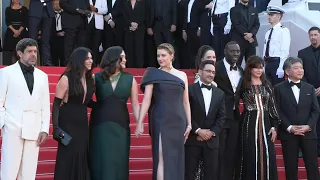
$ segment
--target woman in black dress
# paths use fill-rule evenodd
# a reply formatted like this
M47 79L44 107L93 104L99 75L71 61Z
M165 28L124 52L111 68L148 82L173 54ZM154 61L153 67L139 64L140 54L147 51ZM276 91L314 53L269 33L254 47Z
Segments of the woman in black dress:
M244 77L241 94L244 105L244 112L242 113L242 117L240 133L240 138L239 165L236 169L235 180L278 180L277 172L276 157L274 143L277 136L276 130L280 122L275 104L272 87L266 79L263 71L264 63L263 59L257 56L253 56L248 59L244 73Z
M88 164L88 146L89 132L88 127L87 104L91 101L94 90L94 85L91 70L93 61L91 52L88 48L80 47L75 49L71 55L69 63L61 77L57 85L56 90L52 113L53 124L54 128L53 133L53 138L59 142L56 160L54 179L57 180L89 180L90 178ZM62 143L62 139L67 138L69 134L72 138L69 144Z
M184 160L185 156L184 149L184 144L192 128L191 125L191 117L188 90L188 81L185 73L172 67L172 63L174 56L174 49L172 45L165 43L158 46L157 51L157 58L160 68L148 68L143 77L141 84L141 89L144 93L144 98L141 106L138 123L137 124L136 135L139 136L143 133L143 121L149 109L149 121L150 133L152 140L153 166L153 180L184 180L184 170L185 164Z
M6 8L5 13L5 20L7 27L7 28L4 39L3 48L4 53L3 56L3 65L10 65L14 63L17 59L16 52L16 44L23 38L27 37L27 33L26 29L28 20L28 9L20 4L20 0L12 0L10 6Z

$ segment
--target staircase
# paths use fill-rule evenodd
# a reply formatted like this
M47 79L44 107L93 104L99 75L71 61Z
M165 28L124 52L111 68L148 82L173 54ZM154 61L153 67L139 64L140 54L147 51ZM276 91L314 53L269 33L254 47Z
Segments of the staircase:
M131 141L130 156L130 160L129 164L130 168L130 180L151 180L152 176L152 162L151 141L149 135L145 134L141 137L137 138L133 135L135 128L135 119L133 118L131 105L129 100L128 102L128 107L130 114L130 126L132 137ZM37 172L37 176L36 180L53 180L53 177L55 162L57 146L57 142L53 140L52 135L52 124L50 127L50 135L46 143L42 146L40 150L38 167ZM51 109L54 97L55 89L60 76L64 69L65 68L53 67L39 67L49 75L49 85L50 95ZM285 173L283 160L281 146L279 141L277 141L275 146L276 146L277 161L278 169L279 180L285 180ZM139 86L145 69L126 69L126 71L134 75ZM304 166L303 160L299 158L299 180L307 180L306 172ZM188 75L189 83L192 83L194 79L193 71L189 70L185 71ZM148 132L148 128L147 119L145 119L145 133ZM141 90L139 94L139 100L141 104L143 97ZM91 110L92 109L88 109L90 114Z

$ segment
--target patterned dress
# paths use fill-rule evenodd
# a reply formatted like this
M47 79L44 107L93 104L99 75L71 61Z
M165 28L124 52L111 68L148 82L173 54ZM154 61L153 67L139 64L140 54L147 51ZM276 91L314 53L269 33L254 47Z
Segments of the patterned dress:
M243 90L242 97L245 108L242 114L242 119L240 133L239 165L236 170L235 179L240 180L277 180L278 178L277 174L276 157L274 144L271 140L271 134L267 135L272 127L277 128L280 121L276 108L271 87L267 85L253 85Z

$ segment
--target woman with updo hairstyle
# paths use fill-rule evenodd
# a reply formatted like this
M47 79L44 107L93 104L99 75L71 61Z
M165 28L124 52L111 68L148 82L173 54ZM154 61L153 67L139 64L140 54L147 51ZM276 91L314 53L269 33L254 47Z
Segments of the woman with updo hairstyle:
M205 45L204 45L200 47L197 54L195 62L196 71L195 76L195 81L193 82L197 83L199 80L199 76L197 72L198 72L200 63L205 60L210 60L214 61L215 64L216 62L216 55L214 50L211 46ZM214 86L218 86L217 85L214 81L212 82Z
M126 55L122 48L118 46L107 48L102 58L100 66L101 70L100 72L94 74L96 102L93 106L91 114L90 129L89 159L90 159L91 180L129 180L129 161L130 139L130 130L129 126L130 122L130 118L127 106L127 102L130 97L134 118L138 119L139 110L140 108L138 100L138 86L134 77L129 73L123 71L126 66Z
M267 180L277 180L278 178L275 149L274 145L277 135L277 128L281 121L280 121L273 95L273 89L267 80L264 73L264 60L258 56L251 56L248 60L245 68L241 91L241 98L244 104L244 110L241 116L239 151L239 166L236 167L235 179L242 180L260 179Z
M171 65L174 58L174 50L173 46L167 43L158 45L157 50L157 60L160 66L160 69L151 67L146 70L141 83L141 89L144 93L144 98L141 106L139 118L137 124L136 135L139 137L144 132L143 125L143 121L148 111L149 115L149 133L152 140L153 162L153 180L180 180L184 179L184 171L185 165L184 161L185 157L184 148L184 144L192 128L191 123L191 117L188 93L188 81L185 73L176 69Z

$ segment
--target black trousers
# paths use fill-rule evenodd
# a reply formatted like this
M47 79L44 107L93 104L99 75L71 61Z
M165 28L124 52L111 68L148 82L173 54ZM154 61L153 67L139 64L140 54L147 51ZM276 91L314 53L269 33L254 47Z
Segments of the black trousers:
M276 74L277 70L279 66L280 60L280 58L265 58L265 73L268 80L270 81L273 86L285 80L283 79L285 78L278 78L278 76Z
M229 40L229 34L225 35L224 32L224 28L227 22L227 19L228 13L223 13L225 14L217 15L217 22L218 23L214 24L213 31L213 39L212 46L215 51L217 59L218 60L222 60L224 57L224 49Z
M248 58L251 56L256 55L256 47L252 46L253 45L248 42L249 41L243 40L243 42L238 42L240 46L240 49L241 53L237 64L240 66L241 66L244 56L245 58L245 62L247 62Z
M69 61L70 56L74 49L78 47L83 46L85 45L85 41L87 33L86 26L87 28L87 19L86 17L82 17L83 19L83 21L81 22L76 26L72 28L64 28L63 31L65 32L64 43L65 56L65 60L64 64L67 65Z
M127 64L129 68L143 68L144 66L144 44L145 28L141 27L141 28L134 31L129 30L129 29L125 31L125 48L127 60Z
M195 61L198 50L200 47L200 38L197 34L198 29L196 28L187 27L187 47L188 59L183 59L180 61L181 67L181 68L186 69L190 69L195 68Z
M298 180L298 158L299 148L300 148L303 154L303 158L305 165L307 173L307 179L310 180L320 180L318 167L317 148L317 140L315 139L305 139L301 136L296 136L295 138L288 140L281 140L283 156L284 160L286 175L286 179L289 180Z
M236 162L238 155L239 127L239 121L237 120L233 120L230 124L230 128L224 128L220 134L220 138L219 141L220 144L219 149L219 180L233 180L233 178L235 170Z
M199 164L199 159L202 157L204 165L204 180L218 180L218 159L219 153L218 148L216 149L211 149L206 145L202 146L185 146L185 180L194 180L195 178L196 170L198 170ZM213 138L217 138L219 137L215 137Z
M28 28L29 30L29 34L30 38L37 40L39 31L41 31L41 39L40 43L41 47L40 57L41 59L42 65L47 66L52 66L51 57L50 41L52 25L53 18L49 17L48 13L47 8L43 7L42 10L42 17L28 17L29 23ZM39 28L40 26L41 24L41 28Z
M87 30L86 43L85 43L87 47L91 49L93 53L93 59L94 65L99 65L101 60L99 51L99 47L102 42L102 36L103 30L97 29L96 30L95 24L95 20L96 19L92 18L87 27Z
M52 36L51 43L51 48L52 62L54 66L63 66L65 61L64 50L64 36L57 36L56 34Z

